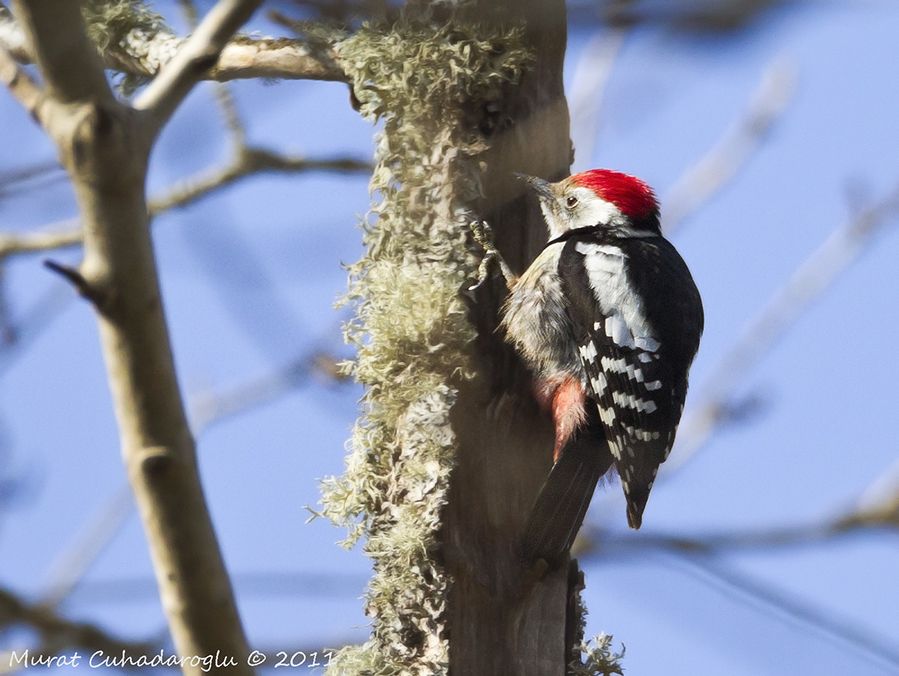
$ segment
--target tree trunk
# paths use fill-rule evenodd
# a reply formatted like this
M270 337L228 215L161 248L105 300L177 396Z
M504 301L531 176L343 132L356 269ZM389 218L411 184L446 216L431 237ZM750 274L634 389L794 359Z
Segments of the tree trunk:
M537 572L523 570L517 551L526 516L551 466L552 426L548 416L536 408L528 375L496 329L498 310L507 290L500 280L478 292L470 314L478 330L474 359L479 377L462 386L452 417L459 448L451 483L443 536L448 571L452 580L449 617L450 661L452 674L486 676L565 675L578 620L570 610L579 574L563 565L540 578ZM480 212L495 230L499 250L517 273L522 271L548 239L543 218L512 172L521 172L556 180L568 174L571 157L568 112L563 90L562 69L566 42L565 6L561 0L483 1L481 9L499 22L526 21L525 42L536 59L515 90L499 103L500 127L485 158L484 199Z

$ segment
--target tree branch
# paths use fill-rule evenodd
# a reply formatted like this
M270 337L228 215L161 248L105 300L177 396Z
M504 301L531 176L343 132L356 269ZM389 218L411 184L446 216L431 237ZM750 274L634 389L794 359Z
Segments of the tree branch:
M90 100L109 102L113 98L102 69L102 65L93 46L89 41L84 31L75 28L82 26L81 2L68 2L60 3L55 0L16 0L14 4L16 17L22 26L30 49L43 77L48 96L59 104Z
M250 379L230 389L217 392L201 392L195 395L191 408L193 427L200 436L213 425L272 401L308 382L312 376L318 375L336 382L344 381L349 378L340 368L338 360L324 350L312 350L289 363L284 367L272 373Z
M222 167L200 173L184 180L165 192L151 199L148 206L151 216L157 216L170 210L187 206L249 176L267 172L292 174L319 171L366 174L371 172L370 162L354 157L310 158L293 155L282 155L263 148L246 147L239 150L232 162ZM46 230L21 233L0 233L0 261L7 257L20 254L44 252L76 246L82 244L82 233L77 220L73 219Z
M20 103L39 123L43 124L41 117L41 105L45 100L42 90L15 61L9 52L0 46L0 80Z
M155 130L160 129L192 88L217 61L222 50L235 33L250 17L261 4L261 0L220 0L198 25L195 32L183 43L177 53L133 104L136 109L149 111L152 115Z
M582 56L576 65L569 96L571 116L571 136L575 151L575 166L590 167L599 130L605 91L615 63L629 30L627 26L612 28L610 32L597 32L588 42L584 48Z
M256 78L323 80L346 82L347 78L339 62L338 56L332 48L314 47L295 39L275 38L252 38L237 36L223 48L216 64L203 74L202 78L220 81ZM106 68L141 78L151 78L158 74L180 49L185 39L164 30L151 34L137 28L128 33L120 44L109 46L101 55ZM0 47L6 49L18 63L33 63L34 56L25 39L24 33L6 9L0 4Z
M707 153L681 176L672 187L663 201L665 206L664 223L665 235L669 236L681 227L687 218L694 213L716 193L729 183L762 143L787 106L795 89L796 76L794 65L779 59L768 67L746 110Z
M66 177L57 160L53 160L9 170L0 171L0 198L43 184L47 184Z
M342 173L371 173L371 162L351 157L323 158L319 159L277 154L267 149L255 147L243 147L238 150L232 162L222 167L195 176L185 180L165 194L158 196L150 201L151 214L156 215L177 207L182 207L232 184L248 176L264 172L297 173L316 171L328 171Z
M221 0L184 50L147 98L154 115L137 115L113 97L84 30L78 3L56 3L46 0L17 3L51 99L61 112L46 124L72 180L84 229L84 261L78 270L58 270L102 299L97 316L125 464L147 537L163 605L175 645L182 656L201 656L222 652L238 662L228 673L252 675L245 658L248 648L199 479L195 449L178 386L150 235L145 183L148 156L155 133L194 82L205 58L215 53L257 3ZM201 675L201 666L186 665L183 673Z
M20 234L16 233L0 233L0 261L10 256L25 253L45 252L80 245L82 241L82 234L77 220L74 219L52 227L46 231L37 231Z
M31 604L21 599L9 590L0 588L0 629L20 624L29 626L38 632L47 643L53 646L55 652L71 647L80 647L93 651L100 650L107 654L115 655L124 652L129 655L146 655L159 648L151 642L133 642L120 639L109 634L93 624L64 619L50 609L40 604Z
M865 244L878 229L894 218L899 211L899 183L883 199L854 215L846 225L836 230L798 267L790 278L747 325L736 342L714 368L697 403L688 410L672 455L663 467L662 476L677 470L703 447L720 424L728 420L727 411L733 408L734 393L747 374L803 313L861 253Z
M588 528L576 552L578 557L608 554L624 554L649 548L689 553L717 554L736 550L781 548L805 546L838 538L870 532L885 531L899 534L899 492L890 498L875 506L847 512L830 519L792 526L779 526L752 530L691 535L656 532L644 532L619 535L594 527Z

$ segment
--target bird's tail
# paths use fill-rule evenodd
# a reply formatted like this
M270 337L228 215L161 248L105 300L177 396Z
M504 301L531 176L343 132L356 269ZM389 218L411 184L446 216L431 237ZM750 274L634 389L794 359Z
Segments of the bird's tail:
M521 554L526 565L541 559L553 564L568 552L582 524L599 478L608 471L612 463L612 457L604 441L598 442L589 425L566 444L560 457L547 478L531 510L524 533Z

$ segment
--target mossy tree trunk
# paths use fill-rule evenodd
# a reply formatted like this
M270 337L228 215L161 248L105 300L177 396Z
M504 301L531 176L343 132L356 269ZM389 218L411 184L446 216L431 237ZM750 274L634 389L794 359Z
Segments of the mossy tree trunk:
M338 521L356 523L350 542L363 535L375 568L365 608L373 622L372 638L364 646L339 651L330 671L337 674L456 674L460 676L564 675L578 631L573 574L566 565L538 579L522 568L516 552L527 513L551 465L552 433L549 417L537 410L527 372L496 330L499 308L507 292L501 279L482 286L472 299L465 290L475 279L481 251L472 243L467 223L476 216L492 224L500 250L519 272L538 252L548 237L542 219L513 171L557 179L567 174L571 159L568 114L561 80L567 30L563 0L476 0L460 3L446 15L429 3L419 3L394 25L366 27L336 46L363 116L383 120L372 183L373 217L364 225L365 257L351 269L350 297L358 312L347 333L359 348L353 374L365 386L364 411L353 437L346 475L325 483L324 513Z

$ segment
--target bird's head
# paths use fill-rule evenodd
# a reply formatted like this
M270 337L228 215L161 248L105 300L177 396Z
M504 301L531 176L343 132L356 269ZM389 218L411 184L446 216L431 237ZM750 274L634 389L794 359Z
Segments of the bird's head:
M622 237L652 236L660 234L659 205L651 188L643 181L627 174L605 169L595 169L575 174L554 184L539 178L518 174L520 178L529 184L536 194L549 229L550 240L558 237L569 231L577 228L598 226Z

